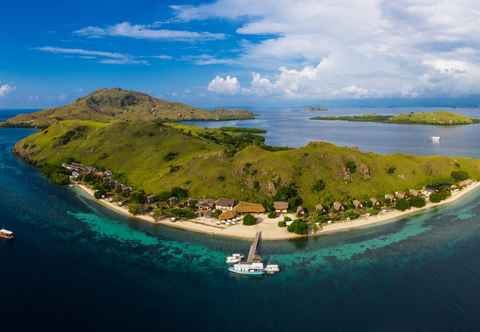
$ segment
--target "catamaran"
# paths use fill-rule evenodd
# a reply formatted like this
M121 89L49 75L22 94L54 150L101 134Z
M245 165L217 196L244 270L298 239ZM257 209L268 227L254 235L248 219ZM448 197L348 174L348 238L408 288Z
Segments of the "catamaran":
M14 239L15 237L14 233L8 230L4 229L0 229L0 237L1 239L5 239L9 240L10 239Z

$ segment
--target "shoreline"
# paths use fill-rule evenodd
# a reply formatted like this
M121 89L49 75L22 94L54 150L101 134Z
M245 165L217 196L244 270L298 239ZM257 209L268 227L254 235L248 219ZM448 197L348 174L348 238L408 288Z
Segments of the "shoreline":
M252 226L246 226L239 224L223 228L205 224L199 222L200 218L193 219L192 221L186 220L173 222L168 219L156 220L151 215L133 215L125 208L102 199L95 199L93 190L82 184L73 184L73 188L77 188L97 203L105 207L126 217L139 219L151 223L188 231L210 235L245 240L250 240L254 238L257 231L262 231L262 239L271 241L299 239L309 237L314 237L369 227L398 221L407 217L438 207L448 205L457 201L480 187L480 182L475 182L460 191L453 193L449 198L437 203L428 202L423 208L411 208L405 211L394 210L386 212L381 212L377 215L371 216L364 216L351 221L345 221L324 225L321 230L311 234L305 235L301 235L290 233L285 229L277 226L278 221L283 220L283 216L272 219L267 218L266 215L258 215L263 220L259 223Z

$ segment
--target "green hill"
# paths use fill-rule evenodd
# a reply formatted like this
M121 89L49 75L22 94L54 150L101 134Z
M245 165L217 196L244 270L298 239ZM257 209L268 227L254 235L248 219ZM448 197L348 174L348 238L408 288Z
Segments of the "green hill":
M412 124L435 125L441 125L445 126L454 125L465 125L478 123L480 120L476 118L472 118L461 114L444 111L437 111L435 112L420 112L404 113L396 115L383 115L371 114L347 116L321 116L312 118L312 120L327 120L346 121L369 122L393 123L396 124Z
M193 107L185 104L166 101L146 95L147 94L119 89L102 89L96 91L89 95L78 99L72 103L61 107L48 109L28 114L22 114L7 120L2 126L29 127L35 127L44 128L56 122L64 120L90 120L103 122L107 122L118 119L125 120L157 120L155 119L176 121L183 120L222 120L245 119L253 118L253 113L242 110L234 110L218 109L210 111Z
M262 136L250 131L226 129L205 129L178 124L166 124L156 121L117 121L109 123L80 120L59 122L18 142L14 149L17 154L40 167L47 165L58 165L69 160L75 160L84 164L112 170L115 176L131 185L148 193L158 193L176 187L186 188L192 197L226 197L255 201L272 200L276 193L292 185L296 187L306 206L312 208L315 204L355 198L361 199L375 196L379 197L386 193L420 187L430 182L449 178L453 170L466 170L472 178L480 179L480 161L467 158L454 158L435 156L382 155L362 152L354 148L338 147L329 143L317 142L295 149L275 149L264 145Z

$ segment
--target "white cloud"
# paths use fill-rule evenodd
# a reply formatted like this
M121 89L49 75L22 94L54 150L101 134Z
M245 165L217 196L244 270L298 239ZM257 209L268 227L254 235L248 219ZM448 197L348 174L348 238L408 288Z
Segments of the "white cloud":
M148 62L127 54L112 52L99 51L95 50L90 50L74 48L66 48L46 46L42 47L35 48L35 50L47 53L67 55L68 56L74 56L79 58L88 60L95 59L100 63L105 64L139 64L148 65Z
M15 87L11 85L7 84L0 84L0 97L2 97L6 96L15 90Z
M220 94L229 95L234 95L240 91L240 84L237 77L227 75L225 78L217 76L209 83L208 87L208 91Z
M74 32L76 35L93 38L110 37L122 37L138 39L159 40L195 41L200 40L215 40L224 39L225 35L221 33L200 32L180 30L156 29L151 26L143 25L135 25L128 22L123 22L115 25L104 28L95 26L91 26L78 30Z
M184 56L182 59L185 61L191 62L195 64L200 66L211 65L230 65L238 63L237 62L237 61L232 59L218 58L211 55L205 54L200 54L202 55L190 56Z
M288 97L335 98L351 97L355 98L409 96L458 96L480 92L480 2L476 0L398 0L394 1L382 0L218 0L198 6L172 6L178 21L217 19L234 20L239 26L236 33L251 41L242 43L234 61L248 71L257 73L247 90L251 94L276 94ZM252 42L251 36L263 37Z

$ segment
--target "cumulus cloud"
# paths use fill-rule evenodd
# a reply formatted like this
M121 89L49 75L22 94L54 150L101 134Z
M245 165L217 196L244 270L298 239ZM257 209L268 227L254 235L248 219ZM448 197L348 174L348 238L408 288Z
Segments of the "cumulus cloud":
M212 80L210 82L208 86L208 91L220 94L229 95L233 95L239 92L241 87L239 81L236 77L227 75L226 77L217 76Z
M112 52L108 52L95 50L90 50L74 48L65 48L57 47L45 46L36 48L34 49L38 51L47 53L58 54L77 57L81 59L92 60L98 60L99 63L106 64L140 64L147 65L148 62L137 57L132 56L127 54Z
M222 19L235 20L239 26L236 32L248 41L241 44L235 62L250 71L256 73L247 89L249 93L264 94L280 94L287 97L336 98L347 96L355 98L379 97L444 96L458 96L480 92L480 2L476 0L399 0L395 1L379 0L262 0L217 0L212 2L196 6L172 6L176 19L183 22L195 20Z
M0 97L2 97L6 96L11 93L11 92L15 90L15 87L11 85L7 84L1 84L0 82Z
M194 41L203 40L213 40L224 39L225 35L221 33L200 32L180 30L161 29L157 29L151 26L145 25L136 25L129 22L122 22L117 24L103 28L96 26L91 26L83 28L74 32L74 34L81 36L93 38L110 37L121 37L137 39L158 40Z

